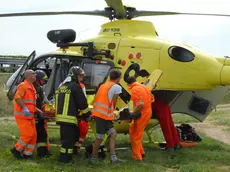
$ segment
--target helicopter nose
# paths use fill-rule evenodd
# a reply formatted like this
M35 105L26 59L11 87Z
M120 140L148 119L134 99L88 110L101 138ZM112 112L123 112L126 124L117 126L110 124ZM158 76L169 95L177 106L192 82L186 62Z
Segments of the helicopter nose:
M230 85L230 57L225 57L225 58L222 70L221 71L220 81L221 85Z

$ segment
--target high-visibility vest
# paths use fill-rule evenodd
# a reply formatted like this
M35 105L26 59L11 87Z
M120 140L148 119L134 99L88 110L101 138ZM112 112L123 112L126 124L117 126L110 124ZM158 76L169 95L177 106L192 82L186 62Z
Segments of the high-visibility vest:
M115 83L110 81L107 82L101 85L95 97L92 113L92 116L98 117L103 119L106 120L114 120L114 107L112 102L110 103L109 101L108 92L110 89Z
M15 102L14 103L14 116L17 117L27 119L33 119L36 111L36 91L33 85L29 83L29 82L25 80L25 81L19 84L18 87L24 87L26 91L24 97L23 95L22 100L24 104L28 109L30 113L30 116L26 116L24 115L24 111L22 107L20 106Z

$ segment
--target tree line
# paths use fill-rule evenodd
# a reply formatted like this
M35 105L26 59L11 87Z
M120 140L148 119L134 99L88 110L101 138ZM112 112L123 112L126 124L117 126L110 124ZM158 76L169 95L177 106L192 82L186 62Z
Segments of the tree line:
M0 55L0 57L9 58L27 58L27 56L19 55Z

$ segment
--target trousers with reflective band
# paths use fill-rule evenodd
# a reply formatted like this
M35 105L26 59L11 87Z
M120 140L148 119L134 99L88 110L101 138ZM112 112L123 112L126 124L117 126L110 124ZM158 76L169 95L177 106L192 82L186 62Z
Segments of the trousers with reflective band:
M17 117L27 119L32 119L34 118L34 114L36 111L36 92L34 87L31 83L30 85L25 79L25 81L18 85L18 89L20 87L24 87L26 91L25 90L25 95L22 97L21 98L24 104L30 112L31 115L27 117L27 116L24 115L24 111L22 107L20 107L15 101L14 104L14 116Z
M36 145L36 141L37 135L35 124L35 119L26 119L15 117L17 125L19 129L20 135L20 137L18 141L15 145L16 151L17 149L20 153L21 152L26 155L32 155L34 151Z
M61 142L61 146L59 158L63 159L70 160L72 159L73 151L74 146L77 141L78 141L79 137L79 129L77 125L64 124L60 124L60 130Z
M48 151L49 147L49 143L47 131L47 120L42 119L38 119L36 123L37 139L37 147L46 147Z
M89 128L89 126L88 122L81 120L78 121L78 126L80 130L80 136L78 142L75 143L75 145L77 148L79 150L83 143L85 138L86 138Z
M110 89L115 83L110 81L107 82L101 85L95 97L94 104L92 112L92 116L98 117L103 119L106 120L114 120L114 112L113 114L114 109L113 104L109 102L109 100L108 93Z

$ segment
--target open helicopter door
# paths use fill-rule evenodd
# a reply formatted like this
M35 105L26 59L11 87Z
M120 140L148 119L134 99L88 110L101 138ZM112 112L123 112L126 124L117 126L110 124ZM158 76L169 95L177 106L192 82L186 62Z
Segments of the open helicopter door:
M152 90L153 89L156 87L157 83L161 77L163 73L164 72L159 69L155 69L148 78L146 82L143 84L145 85Z
M26 70L27 70L31 63L34 59L36 55L36 51L33 51L28 57L25 62L24 65L19 68L8 80L6 84L9 89L9 92L8 90L7 95L8 99L12 101L14 97L16 91L17 85L21 83L22 82L24 78L23 75L25 71Z

